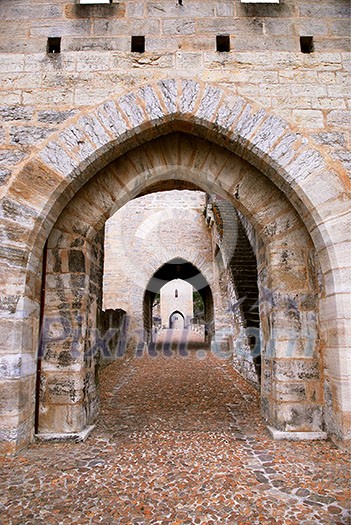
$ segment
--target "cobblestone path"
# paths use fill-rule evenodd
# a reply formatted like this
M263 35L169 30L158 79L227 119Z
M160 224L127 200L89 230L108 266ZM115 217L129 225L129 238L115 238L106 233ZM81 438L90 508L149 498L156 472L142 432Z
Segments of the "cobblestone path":
M255 390L233 371L229 363L198 348L180 356L168 349L165 355L139 357L125 362L116 362L103 370L101 382L101 414L96 428L85 443L35 444L15 458L3 458L1 465L0 523L6 525L163 524L237 525L272 524L294 525L299 524L348 524L350 502L349 457L329 442L294 442L274 441L270 438L260 417L259 397Z

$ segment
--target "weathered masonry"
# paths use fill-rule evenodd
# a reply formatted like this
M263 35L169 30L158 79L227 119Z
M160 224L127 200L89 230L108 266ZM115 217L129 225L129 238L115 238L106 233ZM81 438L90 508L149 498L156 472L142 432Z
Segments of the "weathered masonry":
M239 299L245 294L242 267L255 267L259 318L250 319L252 304L241 302L241 316L258 326L260 335L262 415L275 436L305 438L328 436L342 448L350 445L351 427L350 156L349 139L350 119L350 8L348 0L281 0L274 2L231 0L133 1L84 3L73 0L2 0L0 7L0 190L1 194L0 299L0 439L2 452L14 453L33 441L35 433L68 436L83 432L97 420L99 408L97 335L102 327L117 326L120 334L126 331L128 311L102 312L102 286L104 255L104 224L116 211L135 198L161 191L188 190L219 196L212 208L218 236L215 254L231 272ZM241 248L231 259L221 229L221 220L231 225L233 208L239 221L238 244ZM215 308L216 290L211 291Z

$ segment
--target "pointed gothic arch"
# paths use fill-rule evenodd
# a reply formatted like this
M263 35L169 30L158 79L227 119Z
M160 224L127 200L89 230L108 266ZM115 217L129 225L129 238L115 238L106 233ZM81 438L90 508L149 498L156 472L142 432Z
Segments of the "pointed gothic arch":
M170 329L177 328L181 328L181 329L185 328L185 320L184 316L182 312L178 310L174 310L171 314L169 318L169 327Z
M208 341L210 341L215 332L215 319L213 294L208 279L212 274L202 273L201 266L206 270L207 265L195 266L194 261L180 257L170 259L159 267L147 284L144 295L143 306L144 334L144 340L148 343L152 341L152 307L155 296L161 289L166 284L175 279L181 279L194 287L201 295L205 308L204 317L208 332ZM201 262L201 258L197 258L197 262Z
M90 206L98 191L108 203L99 216L96 225L115 209L134 196L143 193L147 187L176 178L196 185L199 179L198 161L207 167L201 179L201 188L211 187L232 197L242 212L247 213L264 238L269 236L268 225L243 205L242 179L236 179L222 164L222 172L212 177L211 163L213 158L208 150L206 158L195 158L189 170L189 162L179 168L179 150L162 149L167 159L167 166L130 166L130 180L122 178L115 165L109 170L110 163L138 147L171 132L188 133L249 163L263 175L270 187L280 190L303 224L317 253L324 285L318 313L322 328L321 335L324 360L318 360L314 374L317 382L321 367L325 366L325 423L330 435L337 441L349 439L347 427L349 408L346 401L351 378L343 377L341 364L347 351L347 323L349 296L345 291L345 280L348 272L346 227L336 228L338 224L344 227L349 219L349 182L340 166L324 155L323 149L312 144L281 119L255 108L242 98L231 98L225 90L213 84L181 79L165 79L151 84L139 86L115 100L110 100L67 121L57 133L50 137L14 175L2 200L2 228L4 239L0 264L6 280L3 316L0 321L9 338L4 352L19 357L19 365L14 357L7 359L9 370L18 371L11 378L14 399L24 391L28 393L24 405L19 404L12 426L3 434L7 448L19 449L33 438L33 381L37 351L40 287L43 248L49 233L52 240L58 233L54 226L64 210L74 209L78 191L83 192L85 200ZM93 185L96 172L107 174L115 170L115 180L119 185L118 195L111 195L101 176L97 187ZM91 223L83 233L92 251L98 231ZM71 265L87 263L87 259L72 253ZM56 238L55 249L67 248ZM276 254L273 247L268 257L273 262ZM282 374L278 363L272 373ZM319 392L319 406L323 406L323 395ZM68 226L62 218L63 230Z

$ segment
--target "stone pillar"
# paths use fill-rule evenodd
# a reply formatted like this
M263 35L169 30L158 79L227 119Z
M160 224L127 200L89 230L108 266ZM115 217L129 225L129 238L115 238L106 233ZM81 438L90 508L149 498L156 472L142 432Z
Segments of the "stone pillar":
M351 335L351 300L348 296L348 287L347 280L351 273L348 267L339 270L335 270L328 275L324 296L321 301L320 310L324 320L321 326L321 331L324 347L324 383L325 417L328 433L336 444L346 450L351 450L351 351L350 347ZM336 246L335 252L343 250L344 264L339 262L340 266L349 264L350 246L348 242L343 247Z
M95 359L99 344L100 335L97 328L97 318L98 308L101 303L101 286L103 237L99 234L92 243L82 236L60 232L54 229L48 241L48 253L45 295L45 313L43 321L41 341L41 359L39 413L38 430L40 434L69 434L82 432L88 426L94 424L98 411L98 403L95 373Z
M36 297L26 294L26 277L24 269L19 268L18 260L19 250L11 252L9 249L8 258L15 255L18 262L12 261L11 271L6 263L0 267L0 281L1 285L0 308L1 325L0 342L0 452L5 454L17 452L30 443L33 435L34 423L34 409L36 374L36 357L38 334L38 324L39 304ZM30 280L36 289L40 289L40 277L29 273Z
M263 354L262 373L262 412L274 437L281 438L293 436L304 439L325 437L323 430L323 397L321 385L321 377L322 371L319 359L319 337L317 319L317 302L316 277L313 265L313 248L308 244L302 247L297 244L287 246L287 243L273 242L266 246L261 243L259 255L260 312Z

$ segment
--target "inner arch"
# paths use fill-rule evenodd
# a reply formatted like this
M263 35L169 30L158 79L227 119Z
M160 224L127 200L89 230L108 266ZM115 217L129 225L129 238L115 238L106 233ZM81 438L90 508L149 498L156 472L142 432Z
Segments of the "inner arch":
M191 263L180 257L176 257L166 263L159 268L151 278L148 283L144 294L143 307L144 331L145 342L152 342L152 307L156 296L164 285L176 279L180 279L190 284L200 293L205 307L204 316L208 340L210 341L215 332L215 321L213 299L211 288L205 276Z

